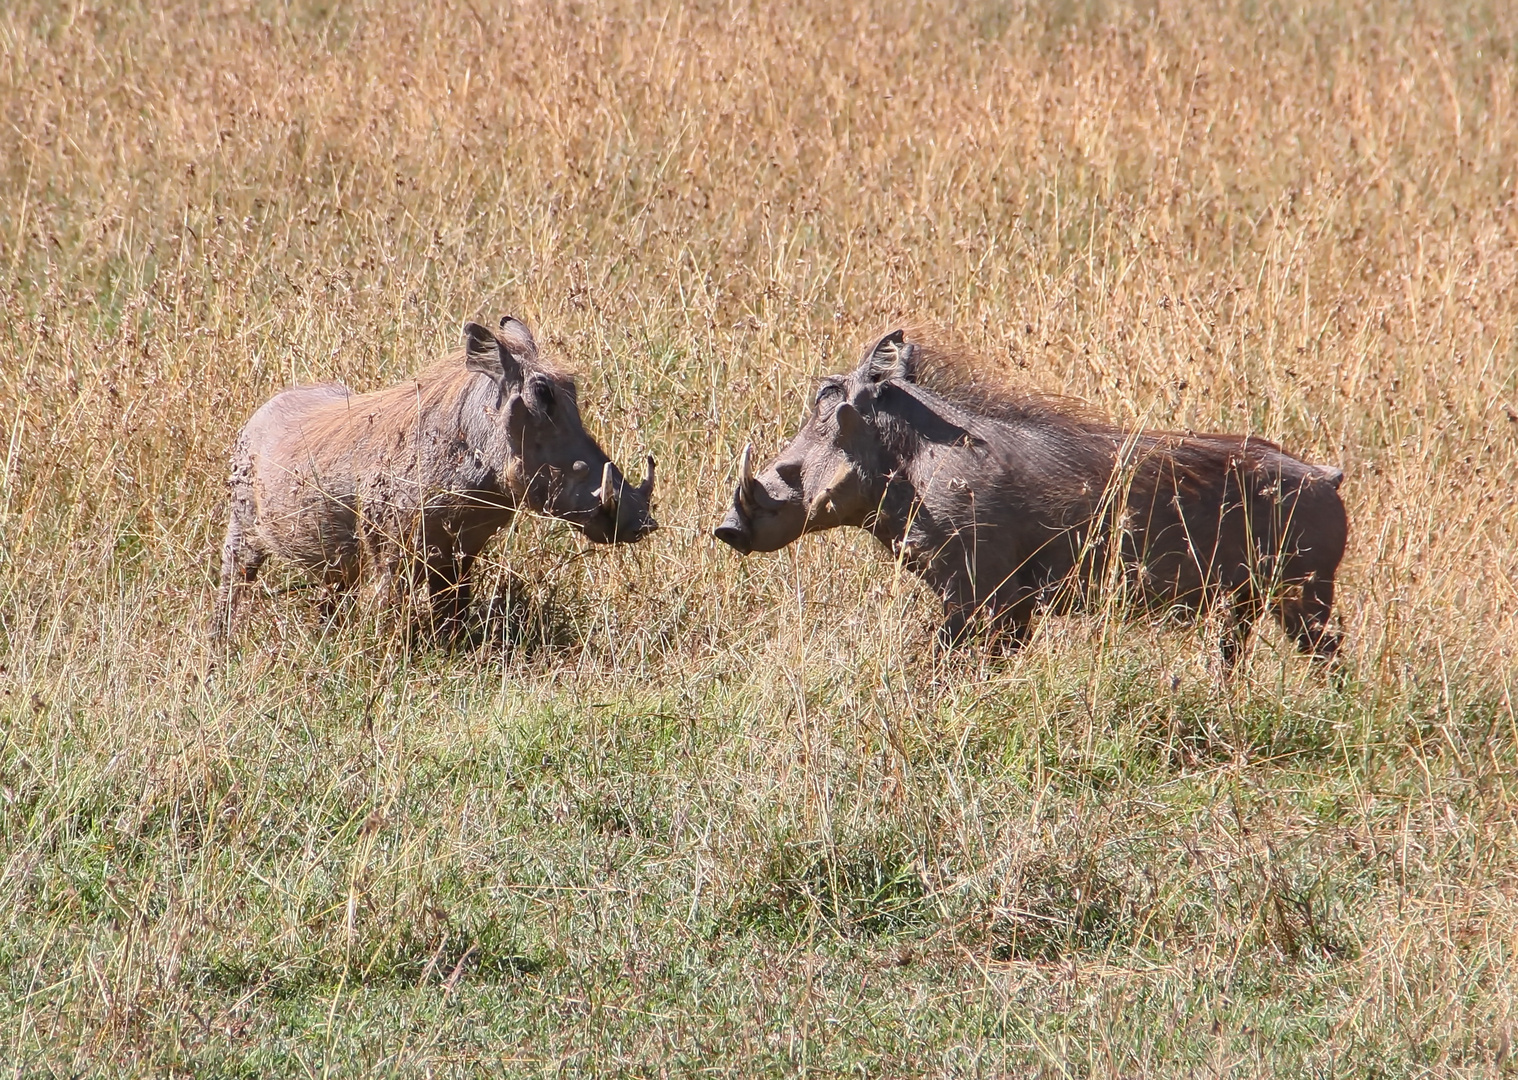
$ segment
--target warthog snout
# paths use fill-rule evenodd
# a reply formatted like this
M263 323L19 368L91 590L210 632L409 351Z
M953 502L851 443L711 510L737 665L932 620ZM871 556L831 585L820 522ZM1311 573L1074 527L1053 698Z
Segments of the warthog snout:
M650 454L646 459L644 480L635 487L629 485L610 460L606 461L602 468L599 485L591 492L597 503L595 510L583 526L586 536L596 543L636 542L659 527L649 510L657 464Z
M751 533L748 512L752 506L752 445L745 445L740 462L740 475L733 505L713 533L714 537L730 546L741 554L746 555L752 552Z
M731 547L745 556L752 551L748 524L737 507L732 507L727 513L713 534L715 538Z
M808 485L808 463L802 455L784 454L756 476L752 461L752 445L746 445L740 458L738 480L731 507L712 535L742 554L774 551L786 546L802 534L832 524L815 519L808 509L816 501L823 504L815 483ZM836 473L836 461L824 463Z

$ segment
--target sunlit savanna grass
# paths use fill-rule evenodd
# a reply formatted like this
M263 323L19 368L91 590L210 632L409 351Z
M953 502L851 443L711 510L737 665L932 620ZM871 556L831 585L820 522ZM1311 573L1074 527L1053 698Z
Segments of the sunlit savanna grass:
M1517 993L1514 640L1518 627L1518 100L1518 17L1501 3L720 5L22 3L0 10L0 1052L23 1075L835 1074L840 1075L1485 1075L1507 1067ZM933 654L934 604L862 535L832 535L743 561L709 539L744 441L766 454L788 437L817 375L849 366L865 337L899 319L940 325L1014 379L1073 395L1134 424L1254 432L1343 469L1353 536L1341 579L1344 677L1322 680L1271 630L1231 684L1219 682L1212 631L1052 619L1017 658ZM492 547L483 591L499 600L479 647L446 651L385 639L362 611L327 617L295 578L272 572L229 661L216 665L206 637L229 445L244 417L288 382L337 378L363 390L401 379L453 343L465 318L520 315L579 377L587 422L622 462L658 455L660 533L634 548L585 550L561 525L527 520Z

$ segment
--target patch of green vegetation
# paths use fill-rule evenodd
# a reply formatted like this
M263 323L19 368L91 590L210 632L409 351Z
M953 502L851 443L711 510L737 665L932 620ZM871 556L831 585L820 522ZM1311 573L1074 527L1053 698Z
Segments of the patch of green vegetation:
M786 939L808 938L820 929L846 937L900 935L924 929L933 918L926 887L907 852L883 837L873 841L852 845L842 850L818 852L803 845L781 841L762 861L751 887L754 894L736 902L725 920L736 931L762 930Z

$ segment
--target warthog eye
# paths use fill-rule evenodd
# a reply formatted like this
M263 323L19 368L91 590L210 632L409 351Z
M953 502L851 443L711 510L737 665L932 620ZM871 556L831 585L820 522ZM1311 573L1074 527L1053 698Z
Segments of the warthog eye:
M820 409L824 402L830 395L841 394L841 388L835 383L829 382L822 385L817 394L814 403L814 407Z
M555 397L552 385L545 378L533 378L531 388L534 399L542 411L546 413L552 413L555 403Z

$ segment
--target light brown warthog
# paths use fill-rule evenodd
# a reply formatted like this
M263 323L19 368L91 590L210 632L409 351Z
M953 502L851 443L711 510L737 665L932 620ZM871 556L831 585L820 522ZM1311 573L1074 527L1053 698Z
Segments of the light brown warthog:
M470 566L487 542L522 507L569 521L596 543L635 542L658 526L648 512L655 466L650 456L643 484L633 488L582 425L573 379L543 364L527 326L503 317L498 333L472 322L464 327L462 348L404 383L363 395L334 384L293 388L277 395L256 412L238 437L231 461L230 511L214 625L219 636L232 629L240 596L271 553L299 565L330 583L348 588L364 577L372 581L376 606L393 606L406 582L426 578L435 620L455 626L468 603Z
M824 379L799 436L755 477L745 448L734 503L714 535L742 553L776 550L807 533L849 524L867 529L943 597L942 641L955 643L974 625L1013 647L1023 642L1036 609L1087 606L1111 583L1124 582L1127 596L1149 610L1190 615L1221 604L1230 618L1221 644L1225 667L1232 667L1260 612L1270 608L1304 653L1332 658L1340 638L1328 627L1336 571L1347 541L1347 517L1338 492L1342 470L1304 463L1263 438L1128 430L1086 415L1072 402L987 384L969 366L931 352L896 330L869 347L856 371Z

